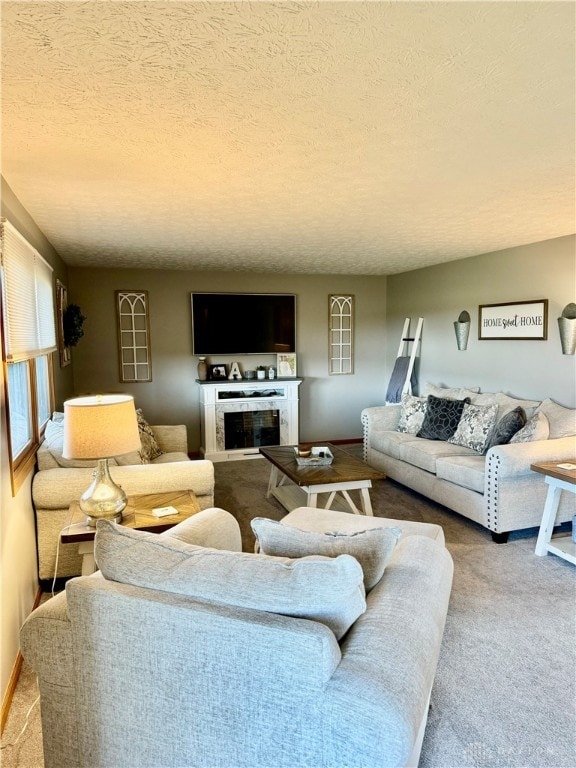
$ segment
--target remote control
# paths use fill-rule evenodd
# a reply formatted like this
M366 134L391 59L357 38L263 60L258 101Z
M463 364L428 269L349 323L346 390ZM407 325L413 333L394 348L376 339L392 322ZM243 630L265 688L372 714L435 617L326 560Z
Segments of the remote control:
M161 507L152 509L152 515L159 518L165 516L178 514L178 510L172 506L167 506L165 507Z

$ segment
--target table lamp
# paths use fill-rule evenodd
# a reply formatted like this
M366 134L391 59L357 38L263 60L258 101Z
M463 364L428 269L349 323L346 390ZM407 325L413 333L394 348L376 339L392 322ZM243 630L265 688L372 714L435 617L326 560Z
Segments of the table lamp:
M68 400L64 404L64 434L63 457L69 459L96 459L97 463L91 484L81 497L79 503L81 509L87 516L87 524L94 527L98 519L106 518L120 521L127 502L126 494L111 478L108 465L108 458L142 449L133 397L126 395L96 395Z

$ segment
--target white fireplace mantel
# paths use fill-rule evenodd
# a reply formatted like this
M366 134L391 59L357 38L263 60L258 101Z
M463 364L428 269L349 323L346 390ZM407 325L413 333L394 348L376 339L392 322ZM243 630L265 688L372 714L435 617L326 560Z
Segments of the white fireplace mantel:
M299 389L302 379L294 378L278 378L271 380L237 380L197 381L200 387L201 456L214 462L255 458L259 456L259 446L248 446L238 449L226 448L225 433L225 414L235 412L278 411L281 445L297 444L299 440Z

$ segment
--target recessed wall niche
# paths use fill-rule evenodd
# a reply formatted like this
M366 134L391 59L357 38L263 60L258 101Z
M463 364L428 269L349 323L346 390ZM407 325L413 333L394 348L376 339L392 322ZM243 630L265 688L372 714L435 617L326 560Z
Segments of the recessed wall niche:
M116 301L118 336L120 382L146 382L152 380L152 369L151 360L148 305L148 291L116 291Z

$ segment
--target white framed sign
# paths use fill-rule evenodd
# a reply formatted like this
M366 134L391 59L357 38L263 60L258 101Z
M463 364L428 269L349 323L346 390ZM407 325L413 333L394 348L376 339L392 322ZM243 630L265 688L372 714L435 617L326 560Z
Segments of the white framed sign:
M537 300L524 302L484 305L479 305L478 336L479 340L547 340L548 312L548 299Z

